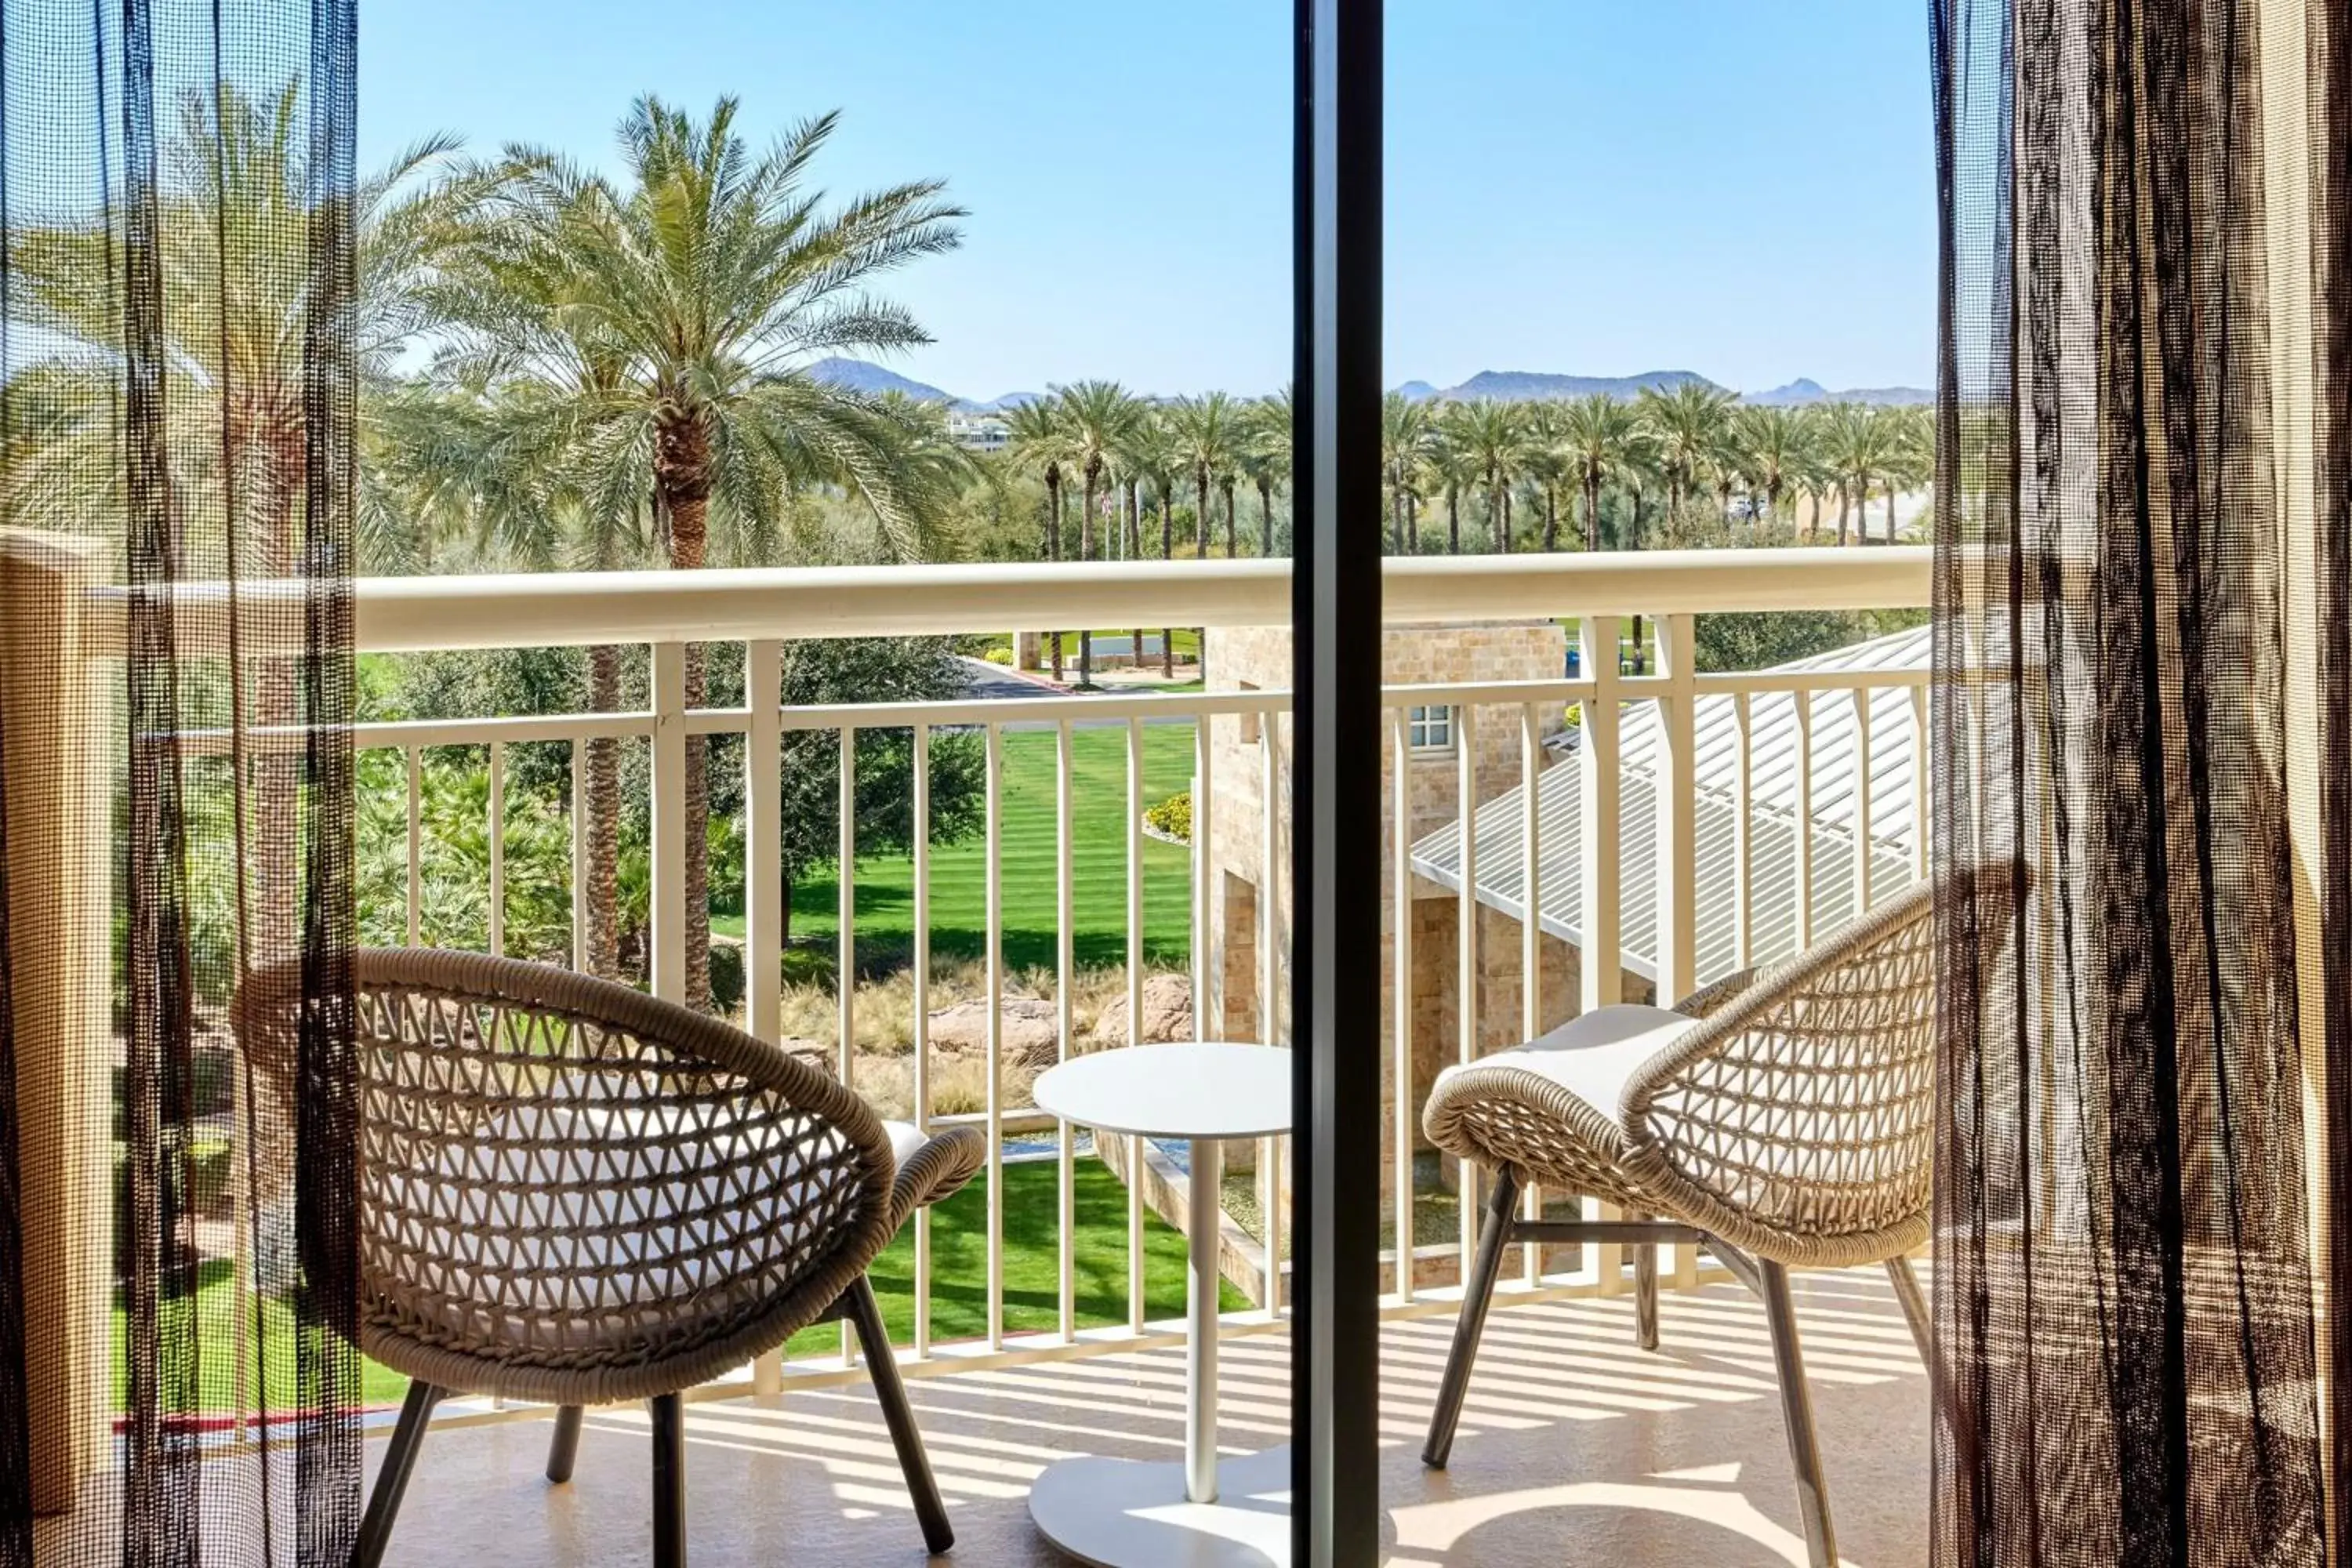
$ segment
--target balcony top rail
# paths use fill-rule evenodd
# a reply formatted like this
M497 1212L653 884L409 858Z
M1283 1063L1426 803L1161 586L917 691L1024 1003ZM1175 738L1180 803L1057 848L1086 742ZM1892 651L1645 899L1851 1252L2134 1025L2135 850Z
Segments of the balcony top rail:
M1288 561L1008 563L364 578L352 584L356 647L366 652L659 642L947 635L975 631L1135 626L1234 626L1283 625L1290 621L1291 574ZM1385 563L1383 615L1389 624L1794 609L1877 609L1928 605L1932 551L1923 546L1885 546L1411 558ZM129 589L96 590L87 644L95 654L120 647ZM174 604L191 613L183 633L218 623L227 590L217 584L183 586ZM240 589L248 604L301 587L262 584Z

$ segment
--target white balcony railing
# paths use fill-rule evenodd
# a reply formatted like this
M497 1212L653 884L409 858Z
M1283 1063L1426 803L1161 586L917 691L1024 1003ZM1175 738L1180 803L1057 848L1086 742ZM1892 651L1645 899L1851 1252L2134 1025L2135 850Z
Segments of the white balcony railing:
M819 707L685 708L685 643L743 642L747 691L774 693L782 641L1089 626L1263 626L1288 622L1286 562L574 574L363 581L355 593L362 652L636 643L651 646L650 706L636 711L362 724L358 747L399 752L407 765L408 934L421 937L420 754L435 747L483 747L488 755L489 946L504 942L506 750L522 742L570 742L577 801L588 739L632 736L652 748L650 975L657 994L679 995L686 973L682 799L688 734L744 737L747 1027L776 1038L784 932L778 754L786 731L835 731L841 745L838 1072L856 1083L855 736L863 730L911 731L916 784L913 849L914 1116L932 1124L928 816L930 738L948 728L978 730L986 742L986 1110L970 1118L989 1133L985 1335L953 1343L933 1336L930 1219L918 1219L910 1374L1129 1349L1181 1339L1183 1322L1147 1321L1140 1150L1129 1152L1129 1311L1114 1327L1081 1327L1075 1306L1072 1136L1059 1133L1057 1328L1031 1334L1006 1330L1003 1152L1007 1135L1047 1132L1054 1121L1004 1098L1003 796L1006 726L1045 723L1056 733L1059 1043L1072 1050L1072 725L1124 724L1128 1018L1143 1017L1143 736L1154 721L1191 721L1195 731L1191 960L1194 1016L1213 1036L1208 824L1244 716L1258 716L1254 771L1261 863L1284 866L1287 692L1265 689ZM1410 709L1453 710L1463 811L1494 796L1470 739L1486 723L1519 731L1518 891L1523 911L1539 908L1547 826L1537 798L1547 729L1575 707L1585 779L1576 809L1580 1008L1618 1000L1621 952L1621 703L1655 700L1655 742L1637 784L1654 793L1655 990L1670 1001L1699 979L1695 756L1701 704L1727 701L1738 712L1736 957L1748 960L1749 716L1765 700L1795 705L1797 901L1808 927L1814 892L1811 716L1818 703L1848 700L1867 756L1871 714L1899 690L1915 728L1912 756L1925 757L1926 675L1917 669L1706 674L1694 669L1696 616L1705 613L1887 609L1925 605L1930 586L1927 551L1883 548L1421 560L1389 563L1384 614L1392 626L1548 618L1576 626L1585 654L1576 678L1388 686L1389 789L1411 777ZM1475 1241L1475 1204L1462 1201L1458 1239L1415 1246L1412 919L1394 920L1391 1052L1396 1105L1389 1216L1396 1241L1382 1307L1392 1314L1448 1310ZM1614 1294L1628 1289L1621 1247L1601 1245L1559 1271L1529 1247L1516 1289L1531 1294ZM1857 767L1849 813L1855 845L1873 844L1872 824L1907 817L1912 855L1926 853L1922 768L1908 770L1902 800L1874 799L1873 768ZM1457 996L1480 994L1477 835L1456 864ZM712 1394L857 1376L844 1353L788 1365L773 1358ZM1517 1038L1544 1028L1540 921L1521 919ZM1286 963L1280 898L1265 898L1255 957L1257 995L1278 997ZM1399 912L1430 891L1415 885L1411 809L1394 809L1387 856ZM1656 673L1619 673L1619 621L1639 614L1655 624ZM1279 1203L1265 1203L1259 1278L1282 1278ZM1871 852L1850 855L1853 907L1880 897ZM1457 1057L1481 1051L1479 1009L1456 1006ZM1278 1324L1279 1311L1265 1306L1225 1319L1234 1334ZM1665 1278L1683 1287L1703 1278L1696 1254L1678 1248ZM574 892L572 952L585 952L585 905ZM486 1405L445 1406L457 1421L496 1418ZM115 633L101 602L90 633L103 648ZM574 873L585 844L574 812ZM1259 1169L1280 1169L1270 1145Z

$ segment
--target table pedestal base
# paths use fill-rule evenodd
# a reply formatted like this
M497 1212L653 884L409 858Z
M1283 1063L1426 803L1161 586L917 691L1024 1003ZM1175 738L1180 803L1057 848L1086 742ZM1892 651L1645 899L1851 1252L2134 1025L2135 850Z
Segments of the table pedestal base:
M1094 1568L1289 1568L1291 1450L1285 1446L1224 1461L1218 1466L1218 1502L1204 1505L1186 1500L1185 1464L1095 1458L1071 1458L1049 1468L1034 1483L1029 1505L1039 1531L1062 1551Z

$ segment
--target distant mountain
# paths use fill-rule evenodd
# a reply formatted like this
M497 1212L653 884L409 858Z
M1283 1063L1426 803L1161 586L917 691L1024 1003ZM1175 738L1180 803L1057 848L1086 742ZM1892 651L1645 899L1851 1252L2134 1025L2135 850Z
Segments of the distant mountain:
M1005 394L986 403L962 405L975 412L1008 413L1014 409L1043 399L1048 395L1035 392L1017 391Z
M820 361L809 367L809 375L817 380L874 396L895 391L918 401L933 402L953 405L959 401L944 390L915 381L884 366L854 359L833 357Z
M1484 371L1439 395L1454 401L1567 399L1600 395L1630 399L1644 389L1669 390L1685 384L1713 384L1692 371L1674 370L1648 372L1623 377L1588 376L1546 373Z
M1422 402L1439 395L1439 390L1425 381L1412 380L1404 383L1392 390L1410 402Z
M1893 387L1831 392L1811 379L1800 378L1786 384L1762 392L1743 395L1742 402L1765 406L1799 406L1828 402L1847 402L1871 405L1908 406L1933 404L1937 399L1932 390L1906 387Z

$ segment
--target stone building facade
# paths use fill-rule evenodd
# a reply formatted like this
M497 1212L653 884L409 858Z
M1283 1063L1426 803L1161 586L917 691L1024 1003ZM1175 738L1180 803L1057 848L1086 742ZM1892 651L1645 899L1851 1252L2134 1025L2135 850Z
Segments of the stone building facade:
M1265 1038L1259 926L1266 910L1265 739L1271 734L1275 795L1274 897L1276 1009L1286 1009L1290 722L1287 714L1264 721L1229 715L1212 720L1210 803L1206 814L1209 895L1207 973L1220 994L1206 1000L1201 1016L1221 1019L1228 1038ZM1556 622L1524 621L1470 625L1392 626L1384 634L1384 685L1555 679L1565 674L1566 634ZM1401 1102L1414 1119L1439 1069L1460 1058L1460 895L1416 877L1410 897L1413 1082ZM1462 816L1463 734L1457 716L1442 710L1412 716L1405 795L1413 840L1453 823ZM1481 905L1477 910L1477 1052L1482 1055L1522 1041L1523 950L1518 921ZM1381 1026L1379 1038L1362 1043L1383 1062L1384 1150L1398 1107L1391 1016L1397 926L1393 872L1396 748L1384 731L1381 752ZM1208 685L1213 690L1287 689L1291 679L1291 635L1287 628L1211 629L1204 647ZM1524 729L1517 709L1482 709L1475 714L1466 737L1476 801L1482 805L1520 783ZM1541 1016L1548 1029L1573 1016L1580 1004L1579 952L1548 935L1540 938ZM1383 1195L1393 1175L1393 1163L1383 1160ZM1547 738L1563 726L1555 716L1544 725ZM1647 983L1628 974L1626 995ZM1538 749L1538 766L1549 765L1549 752Z

